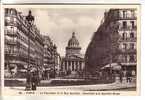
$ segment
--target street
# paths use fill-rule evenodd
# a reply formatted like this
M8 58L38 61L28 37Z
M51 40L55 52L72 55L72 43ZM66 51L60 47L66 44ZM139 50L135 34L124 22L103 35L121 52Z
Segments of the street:
M109 84L100 84L90 85L86 85L70 86L61 86L45 87L37 87L37 91L44 91L59 90L64 90L79 91L103 91L116 90L120 90L118 91L125 90L129 90L133 91L131 90L135 91L136 85L135 83L113 83ZM25 91L25 87L5 87L5 91Z

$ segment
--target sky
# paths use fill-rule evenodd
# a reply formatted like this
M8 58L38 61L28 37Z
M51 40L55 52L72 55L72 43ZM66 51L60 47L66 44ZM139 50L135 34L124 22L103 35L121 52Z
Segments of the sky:
M81 53L84 54L88 45L91 40L92 36L99 26L102 19L103 19L104 13L106 10L107 9L89 8L75 8L71 7L69 8L31 8L33 9L25 8L17 8L18 11L22 12L22 14L26 16L27 15L29 10L33 11L32 12L32 14L35 18L35 23L41 34L48 35L56 45L57 46L57 50L60 55L63 56L65 55L65 47L67 46L68 42L72 35L72 31L76 33L76 36L82 48Z

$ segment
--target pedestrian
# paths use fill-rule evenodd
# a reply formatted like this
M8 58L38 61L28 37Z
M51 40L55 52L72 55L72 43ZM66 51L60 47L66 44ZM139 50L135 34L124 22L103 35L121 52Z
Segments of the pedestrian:
M131 84L132 80L132 74L130 70L129 75L129 81Z
M126 74L127 78L127 83L130 83L131 81L131 74L128 70Z
M33 73L32 76L32 80L31 78L32 82L32 90L36 90L37 86L37 79L36 72L31 72Z
M120 82L122 83L123 76L123 72L121 70L120 72Z

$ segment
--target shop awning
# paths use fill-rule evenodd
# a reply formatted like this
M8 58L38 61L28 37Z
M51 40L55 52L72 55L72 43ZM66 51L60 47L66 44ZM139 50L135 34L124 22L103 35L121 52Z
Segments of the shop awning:
M117 63L110 63L112 64L108 64L101 68L103 71L103 69L112 68L112 70L121 70L121 65Z

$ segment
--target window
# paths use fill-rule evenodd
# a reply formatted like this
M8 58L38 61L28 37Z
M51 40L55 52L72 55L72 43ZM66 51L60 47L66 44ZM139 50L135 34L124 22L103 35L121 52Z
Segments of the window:
M127 50L125 49L127 49L127 44L125 42L123 45L123 49Z
M71 62L69 60L68 65L71 66Z
M125 38L125 33L123 33L122 35L123 41Z
M126 18L127 16L127 11L123 11L123 18Z
M74 61L72 61L72 71L74 71Z
M15 9L10 9L10 13L13 15L16 15L17 13Z
M131 43L130 45L130 49L134 49L134 43Z
M123 28L127 28L127 22L125 21L123 21Z
M5 10L5 14L8 14L9 9L7 7Z
M13 41L17 42L15 41L17 41L17 37L13 37Z
M13 14L13 9L10 9L10 14Z
M11 55L14 51L14 46L9 46L9 52Z
M132 31L130 34L130 38L134 38L134 33Z
M131 21L131 26L133 30L135 27L134 21Z
M135 61L134 56L135 55L130 55L129 60L130 62L134 62Z
M128 60L127 59L127 55L124 55L124 59L126 63Z
M134 17L135 17L135 11L133 10L131 10L131 16Z
M14 34L14 27L10 26L12 27L7 26L7 33L10 34Z
M123 33L122 35L122 39L125 40L127 37L127 33Z

